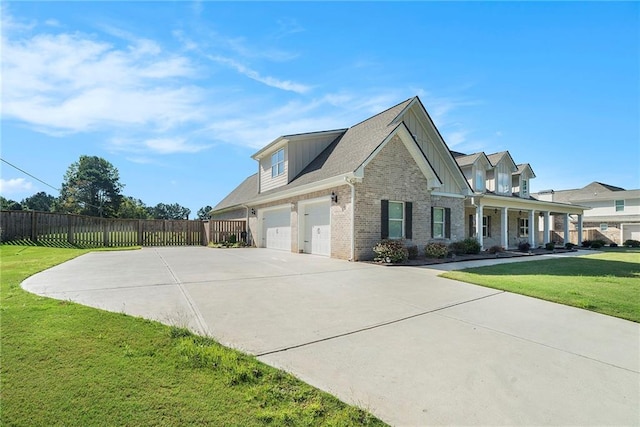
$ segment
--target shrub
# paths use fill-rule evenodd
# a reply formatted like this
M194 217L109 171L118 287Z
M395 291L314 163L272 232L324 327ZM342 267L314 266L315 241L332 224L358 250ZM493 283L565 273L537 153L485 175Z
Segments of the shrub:
M609 244L609 247L618 247L618 244L614 242L613 242Z
M417 259L418 255L418 249L417 245L407 246L408 259L413 260Z
M603 244L598 241L592 241L590 247L593 249L598 249L604 246Z
M518 244L518 250L521 252L528 252L531 248L531 246L529 242L523 241Z
M552 242L548 242L550 243L545 244L545 249L551 251L553 251L555 248L555 244Z
M598 239L591 241L591 244L593 248L593 244L596 243L600 245L600 247L602 247L606 245L606 241L601 239Z
M376 254L374 260L380 262L399 263L405 261L408 257L408 251L399 240L391 240L385 239L374 246L373 250Z
M476 239L472 238L468 238L461 241L453 242L450 246L451 251L458 255L467 254L476 254L480 253L481 247L479 243Z
M572 243L567 243L563 246L565 246L565 248L570 250L577 246L578 245L576 245Z
M425 256L429 258L444 258L448 254L449 250L446 244L440 243L430 243L425 246Z
M631 247L640 247L640 241L631 239L629 239L624 242L624 246Z
M589 248L591 246L592 242L593 241L587 240L583 240L582 243L582 247L587 248Z
M229 237L228 242L230 244L235 244L237 241L237 236L235 234L231 234Z
M505 250L502 246L498 245L491 246L488 250L489 253L495 254L504 252Z

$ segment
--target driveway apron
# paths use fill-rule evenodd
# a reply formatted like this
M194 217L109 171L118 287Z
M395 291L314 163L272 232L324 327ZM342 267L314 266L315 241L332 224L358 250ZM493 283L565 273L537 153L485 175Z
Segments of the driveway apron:
M186 327L213 337L222 343L257 356L263 362L284 369L347 402L363 407L393 425L640 425L640 326L636 323L523 296L440 278L435 268L387 267L263 249L216 250L202 247L181 248L146 248L139 251L90 253L36 275L23 282L23 288L34 293Z

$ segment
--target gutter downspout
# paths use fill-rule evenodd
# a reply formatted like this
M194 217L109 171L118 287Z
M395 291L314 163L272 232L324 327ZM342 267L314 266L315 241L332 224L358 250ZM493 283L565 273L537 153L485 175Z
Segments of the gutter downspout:
M344 178L346 183L351 187L351 232L350 253L350 257L349 261L355 261L355 185L351 182L350 178L345 176Z

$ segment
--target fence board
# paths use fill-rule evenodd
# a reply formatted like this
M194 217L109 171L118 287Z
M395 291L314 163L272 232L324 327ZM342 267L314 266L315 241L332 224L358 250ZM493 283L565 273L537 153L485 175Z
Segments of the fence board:
M238 241L245 228L245 221L213 221L213 226L210 221L190 220L173 220L119 219L90 217L71 214L31 211L0 211L0 241L28 240L52 243L71 243L79 246L94 247L108 246L113 247L136 246L177 246L206 245L210 240L216 242L227 240L231 234L237 234ZM215 227L216 232L214 241L208 238L205 227ZM233 224L222 224L228 222Z

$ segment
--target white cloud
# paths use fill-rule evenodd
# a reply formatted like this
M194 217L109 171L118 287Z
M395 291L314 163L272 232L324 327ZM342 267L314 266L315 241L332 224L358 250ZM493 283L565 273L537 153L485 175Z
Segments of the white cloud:
M234 69L239 73L249 78L264 84L268 86L287 91L303 94L308 92L311 90L311 86L306 85L288 80L281 80L273 77L260 75L260 73L244 65L233 59L217 55L205 55L212 61L226 65Z
M208 149L211 145L189 142L185 137L163 137L161 138L142 138L138 139L130 138L112 138L109 142L108 147L114 152L141 153L145 153L163 155L181 153L196 153ZM139 156L128 157L129 160L138 163L151 163L155 161L147 156Z
M463 130L456 131L448 132L444 137L447 144L450 148L463 143L466 142L466 138L469 131Z
M195 76L195 71L188 58L164 53L155 42L121 33L131 44L126 48L118 48L113 45L79 33L66 33L54 34L43 33L14 38L2 37L3 79L3 117L25 122L44 132L55 134L73 133L133 126L150 126L156 129L163 129L202 119L205 115L200 107L204 92L200 88L185 83L185 79Z
M13 179L0 179L0 194L6 195L23 193L29 191L33 190L33 184L23 178L15 178Z

